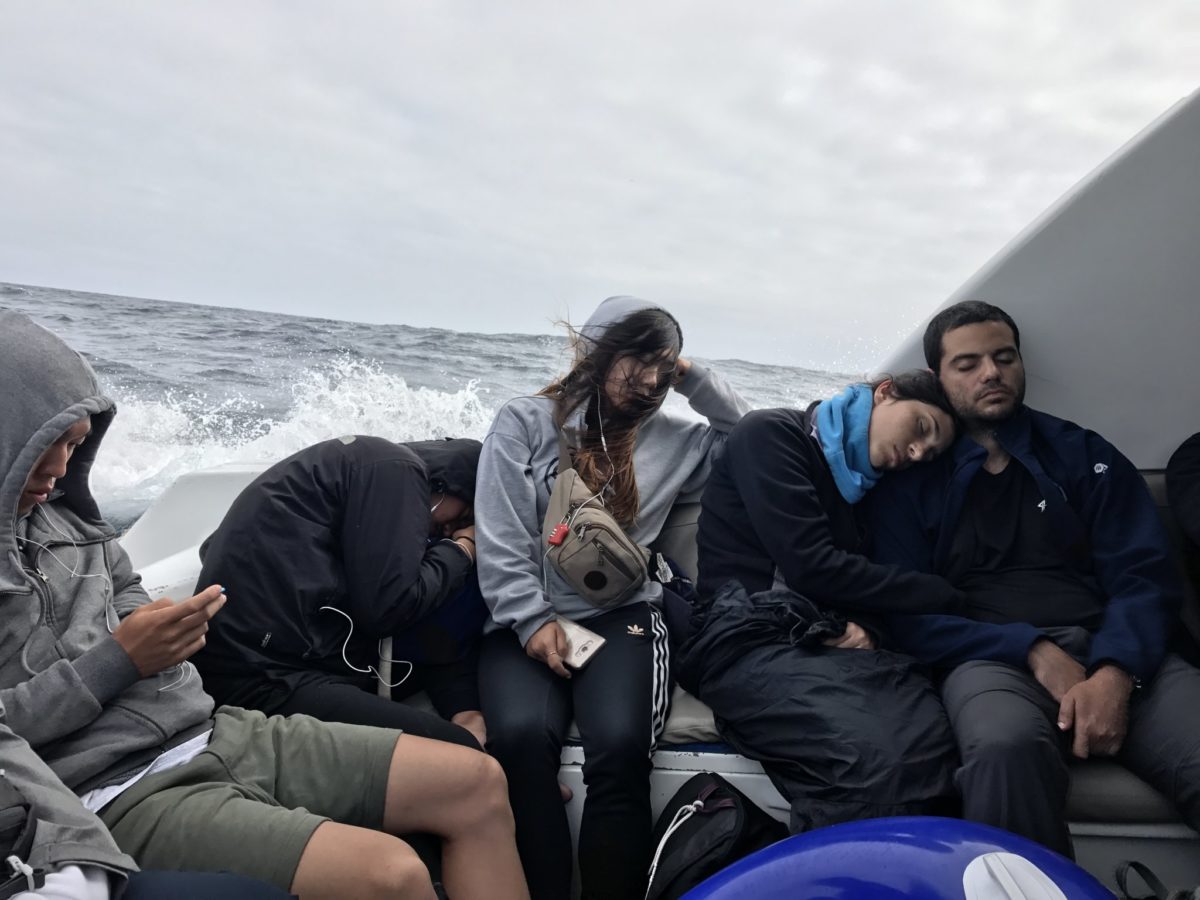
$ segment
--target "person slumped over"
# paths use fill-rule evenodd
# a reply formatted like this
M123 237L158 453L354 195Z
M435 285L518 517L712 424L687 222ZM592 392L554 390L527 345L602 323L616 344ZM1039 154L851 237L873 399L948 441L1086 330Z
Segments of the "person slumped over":
M1025 376L1018 326L1006 312L987 303L966 300L936 314L924 333L925 358L942 383L965 429L950 452L937 460L884 480L867 500L876 560L941 575L962 591L966 602L958 615L896 616L887 623L895 640L909 652L943 670L942 694L963 759L956 776L966 817L1022 834L1066 855L1073 851L1065 819L1070 757L1111 756L1173 801L1187 823L1200 828L1200 718L1183 712L1200 708L1200 672L1167 650L1169 636L1177 624L1181 587L1162 523L1143 479L1127 458L1095 432L1024 406Z
M226 602L215 584L184 602L150 601L112 529L104 522L89 487L89 473L116 410L87 363L63 342L19 313L0 312L0 522L0 704L4 721L103 822L120 848L144 868L225 870L256 877L307 898L394 897L433 899L435 889L421 860L396 834L423 830L442 837L444 884L454 898L526 898L500 766L477 751L389 730L274 716L227 706L217 709L186 661L203 643L208 622Z
M943 579L870 562L855 509L882 476L934 458L953 442L955 425L948 401L931 372L912 372L857 385L806 409L769 409L752 411L734 427L705 487L698 530L699 610L678 661L680 683L712 708L724 738L743 754L760 761L792 805L791 829L796 832L861 818L927 813L952 794L953 738L925 669L909 656L887 650L877 625L881 613L902 609L921 613L955 609L962 596Z
M211 624L206 645L193 659L215 701L280 714L306 713L322 720L395 728L421 736L473 746L485 740L477 688L477 643L487 614L472 574L475 550L471 513L480 442L466 439L395 443L378 437L353 436L321 442L272 465L241 492L201 551L203 565L196 589L219 582L232 601ZM380 641L395 637L390 685L399 684L408 693L425 686L442 716L473 732L377 694Z

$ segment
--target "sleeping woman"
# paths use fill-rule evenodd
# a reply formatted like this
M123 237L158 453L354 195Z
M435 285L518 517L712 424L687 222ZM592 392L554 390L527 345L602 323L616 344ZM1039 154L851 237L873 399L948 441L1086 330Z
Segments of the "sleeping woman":
M646 566L626 570L634 582L610 603L588 595L617 579L619 567L614 557L573 587L547 559L559 535L542 531L555 484L566 479L559 460L567 461L594 500L602 504L625 534L639 545L653 543L678 497L697 497L726 434L747 408L720 376L680 356L682 332L676 319L660 307L629 296L606 299L575 335L576 360L569 372L534 396L517 398L502 406L483 445L475 499L480 585L493 618L480 655L481 695L490 749L507 773L521 856L533 900L562 900L570 895L572 861L570 833L557 779L561 749L572 716L579 726L585 757L583 774L587 789L578 841L583 900L632 900L643 897L651 850L650 759L665 719L669 694L667 635L661 608L670 589L646 574ZM581 624L607 640L584 668L567 669L568 648L561 619ZM696 416L682 416L661 406L672 388L687 399Z
M889 651L878 621L885 613L947 611L959 604L959 593L942 579L873 563L863 555L865 537L855 518L855 505L884 474L932 459L953 442L956 420L936 378L925 370L852 387L807 409L770 409L751 412L734 428L704 490L698 536L700 605L678 663L680 683L712 708L723 736L743 754L760 761L792 805L792 830L799 831L854 819L929 812L930 805L951 794L955 746L943 710L923 670L909 657Z

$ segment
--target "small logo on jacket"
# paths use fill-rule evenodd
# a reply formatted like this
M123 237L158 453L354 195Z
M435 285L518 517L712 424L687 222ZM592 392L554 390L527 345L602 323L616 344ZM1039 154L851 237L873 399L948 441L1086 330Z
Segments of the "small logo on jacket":
M1045 498L1037 504L1037 508L1038 508L1040 512L1044 513L1046 509L1047 504Z
M1102 474L1107 471L1109 465L1101 463L1097 463L1094 467L1094 472L1097 474Z
M644 636L645 632L642 627L636 624L632 624L627 627L627 633L632 636Z

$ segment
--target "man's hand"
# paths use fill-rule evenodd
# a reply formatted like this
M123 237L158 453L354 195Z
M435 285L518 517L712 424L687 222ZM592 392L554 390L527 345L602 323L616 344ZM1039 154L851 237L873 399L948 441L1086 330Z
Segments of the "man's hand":
M1133 682L1129 675L1115 666L1107 665L1100 667L1093 675L1069 690L1060 703L1058 726L1063 731L1074 729L1072 753L1083 760L1090 755L1111 756L1119 752L1127 732L1129 699L1133 688Z
M478 741L481 748L486 748L487 734L485 720L480 710L466 710L453 715L449 721L465 729Z
M1086 674L1084 667L1050 639L1042 639L1035 642L1028 654L1029 667L1036 680L1047 690L1056 702L1062 702L1069 691L1084 681Z
M204 646L208 622L226 601L219 585L213 585L193 597L177 603L165 598L161 598L134 610L125 617L113 633L114 638L134 663L141 677L147 677L175 666L187 659Z
M866 630L856 623L848 621L844 633L839 637L826 639L823 643L827 646L842 649L875 649L874 641Z
M526 644L525 649L528 656L544 663L559 676L570 679L571 675L565 666L563 660L568 651L568 642L561 626L555 621L550 621L537 630Z

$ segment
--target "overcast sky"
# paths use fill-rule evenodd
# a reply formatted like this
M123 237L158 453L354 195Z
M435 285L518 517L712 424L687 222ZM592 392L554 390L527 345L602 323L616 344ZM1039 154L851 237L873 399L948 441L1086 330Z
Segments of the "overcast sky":
M0 280L347 319L486 331L550 332L559 317L581 321L606 294L635 293L664 304L682 320L687 348L699 356L864 370L1061 193L1200 82L1200 2L805 0L745 3L667 0L563 2L250 2L71 2L24 0L0 8Z

